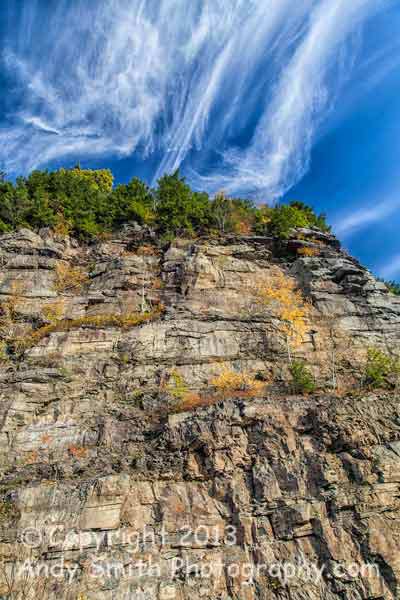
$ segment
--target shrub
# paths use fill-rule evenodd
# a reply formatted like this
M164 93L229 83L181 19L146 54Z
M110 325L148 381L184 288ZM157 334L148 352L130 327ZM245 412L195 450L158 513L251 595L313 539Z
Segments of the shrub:
M119 184L109 197L109 207L108 226L111 228L119 227L127 222L135 221L141 224L149 224L153 223L155 218L154 209L154 198L153 194L146 184L137 178L133 178L128 184Z
M269 231L280 238L287 239L294 228L315 227L324 231L329 231L329 227L326 223L324 215L316 215L312 208L301 202L294 201L287 205L281 205L273 208L270 214L270 219L267 225Z
M113 175L109 169L94 170L86 169L81 169L80 166L76 166L70 170L61 169L59 174L66 174L80 181L86 181L94 190L106 193L111 191L113 187Z
M17 508L14 503L8 500L4 500L0 502L0 526L5 522L15 519L19 519L19 512Z
M40 439L41 443L42 444L46 446L50 444L52 442L53 438L48 434L43 434Z
M219 393L224 397L240 392L250 395L258 395L265 387L265 382L256 379L248 373L244 372L240 373L226 369L217 376L211 380L211 384L216 390Z
M390 292L395 295L400 295L400 285L399 283L394 281L390 281L380 280L381 281L385 284Z
M24 291L25 286L22 280L18 279L13 281L10 286L10 292L6 300L1 302L0 305L2 313L2 321L13 322L17 319L19 310L22 300L22 295Z
M400 361L398 357L394 358L377 348L372 347L367 350L367 360L365 368L365 384L369 387L373 388L388 387L394 379L396 383L400 373Z
M54 286L56 291L60 293L80 289L88 280L88 275L80 269L63 262L59 262L56 266L56 278Z
M314 257L319 255L320 254L320 250L316 248L308 246L307 246L302 247L297 249L297 253L299 256L308 257Z
M3 340L4 341L0 341L0 362L5 362L9 360L8 349L7 343Z
M221 398L213 394L201 394L194 392L188 392L179 402L174 408L174 412L176 413L194 411L195 409L210 406L218 402Z
M54 228L53 226L54 232L55 234L62 237L66 237L70 234L71 230L71 224L66 220L65 216L61 213L57 213L55 219Z
M86 457L87 453L87 449L83 447L72 445L68 448L69 453L76 459L78 460Z
M309 206L303 202L297 201L291 201L290 206L299 210L302 212L308 222L307 227L314 227L322 231L327 232L331 230L330 226L326 222L326 215L322 213L322 214L317 215L313 209L313 208Z
M54 302L50 303L43 307L42 312L46 320L52 323L61 320L64 314L65 308L65 303L63 299L61 299Z
M137 248L136 253L137 255L142 257L151 256L157 256L158 252L156 248L153 246L145 244L143 244Z
M316 387L314 378L304 362L297 360L291 364L289 368L292 379L291 383L294 393L302 394L305 393L310 393L314 392Z
M25 464L28 465L32 465L38 462L39 462L40 458L39 452L36 450L31 450L33 451L28 452L26 456L25 457Z
M276 207L272 212L269 226L269 230L275 235L286 240L289 237L292 230L297 227L307 227L308 223L307 218L303 212L297 208L291 206L284 205Z
M186 384L182 375L175 370L173 370L170 374L169 380L166 386L166 390L169 395L176 400L181 400L188 392L188 388Z

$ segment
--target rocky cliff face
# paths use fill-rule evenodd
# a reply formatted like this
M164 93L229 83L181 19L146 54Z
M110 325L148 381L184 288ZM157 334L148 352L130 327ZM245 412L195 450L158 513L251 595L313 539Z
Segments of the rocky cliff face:
M101 600L141 598L163 600L291 599L363 600L400 598L400 410L396 393L363 393L356 385L367 345L393 349L400 343L400 301L341 249L334 237L303 229L286 242L260 237L176 242L168 248L157 248L150 233L128 228L118 237L86 248L43 231L40 236L27 230L0 237L0 293L4 347L0 381L1 407L0 537L2 597L19 598L32 597ZM296 353L310 364L321 389L312 396L293 396L286 388L288 359L273 316L254 305L253 289L275 268L295 278L312 304L308 332ZM212 394L210 383L223 370L250 373L260 380L274 381L255 397L237 394L222 399ZM180 404L182 388L203 400L194 411ZM330 389L333 351L341 394ZM25 566L35 577L26 578L13 567Z

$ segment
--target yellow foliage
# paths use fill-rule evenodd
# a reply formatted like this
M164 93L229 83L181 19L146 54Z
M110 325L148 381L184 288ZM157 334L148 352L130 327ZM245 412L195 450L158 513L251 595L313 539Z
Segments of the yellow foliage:
M5 341L0 341L0 362L4 362L8 361L7 345Z
M287 276L281 270L275 269L267 279L257 286L256 291L256 302L271 309L272 313L281 321L280 330L293 345L299 345L302 341L307 330L307 321L310 310L310 306L303 296L301 290L297 289L295 281L291 278Z
M106 315L87 316L76 319L64 319L42 327L25 336L14 341L14 350L22 352L34 346L50 334L56 332L66 332L83 327L89 327L98 328L111 327L130 328L155 319L161 315L164 310L162 304L150 312L138 314Z
M16 319L19 307L21 303L21 297L24 291L25 285L22 280L13 280L10 286L10 293L7 297L7 299L1 303L1 307L3 314L2 321L12 322Z
M301 256L308 257L312 257L319 256L320 253L319 249L313 247L305 246L297 249L297 254Z
M72 170L60 169L59 173L62 174L63 173L68 174L72 176L77 179L85 180L91 185L94 190L100 190L106 193L111 192L113 185L113 176L110 170L108 169L90 170L92 169L82 169L79 167L74 167Z
M61 299L49 304L44 307L42 311L45 318L52 323L58 321L63 318L65 307L65 303L63 299Z
M259 381L246 372L239 373L226 369L209 382L214 388L224 396L236 392L248 392L249 394L256 395L262 391L265 386L265 382Z
M60 293L71 290L76 290L82 287L88 280L88 275L78 268L72 266L67 263L60 262L56 266L56 271L55 290Z
M199 392L190 391L181 377L175 373L173 380L168 383L167 388L177 401L173 408L176 413L191 411L200 408L210 406L228 397L256 397L262 395L265 388L266 382L256 380L253 376L246 372L239 373L226 369L210 381L210 385L215 389Z
M166 390L170 396L176 399L182 400L189 392L188 388L184 380L183 376L179 374L176 370L173 370L170 375L170 378L166 386Z

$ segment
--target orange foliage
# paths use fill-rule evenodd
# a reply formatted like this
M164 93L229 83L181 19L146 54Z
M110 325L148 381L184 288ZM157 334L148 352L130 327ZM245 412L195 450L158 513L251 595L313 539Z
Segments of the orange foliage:
M235 225L235 233L237 233L241 235L250 235L252 232L252 228L250 223L245 221L241 221Z
M30 452L29 452L27 456L26 457L26 464L32 464L38 462L39 459L39 455L38 451L34 450Z
M214 404L218 399L214 396L210 395L206 396L193 392L189 392L182 398L177 407L176 412L182 412L191 411L196 409Z
M137 250L136 254L142 256L153 256L157 255L157 250L155 247L148 245L141 245Z
M40 439L41 439L41 443L47 445L52 441L52 437L47 434L43 434L45 435L42 435Z
M74 458L79 459L85 458L87 454L87 449L83 447L73 445L68 448L69 453L74 457Z
M307 246L302 247L297 249L297 254L301 256L308 257L312 257L319 256L320 252L320 250L316 248L308 246Z
M241 398L256 397L262 394L264 391L266 383L256 380L245 374L239 374L226 371L212 381L215 390L207 393L186 392L182 396L174 408L174 413L187 412L212 405L226 398Z
M151 285L152 289L155 290L159 290L163 288L164 287L164 283L161 279L157 277L158 278L153 279Z
M175 413L188 412L193 411L199 408L207 407L217 403L217 402L221 401L221 395L213 393L203 394L193 392L189 392L181 398L179 402L174 408L173 412ZM230 396L235 397L241 393L239 392L233 392Z

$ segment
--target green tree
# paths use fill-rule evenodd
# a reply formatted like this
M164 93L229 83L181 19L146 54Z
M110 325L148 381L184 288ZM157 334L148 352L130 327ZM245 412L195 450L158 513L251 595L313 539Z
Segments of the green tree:
M93 170L87 169L81 169L79 165L69 171L72 177L75 177L79 180L84 180L88 182L95 190L105 193L111 193L113 186L113 177L112 172L108 169ZM60 169L61 173L66 170Z
M326 215L322 213L318 215L315 212L312 208L303 202L299 201L291 201L290 206L299 210L304 214L307 219L309 227L316 227L322 231L329 232L331 228L326 221Z
M152 190L143 182L137 178L113 188L113 175L108 169L93 170L82 169L79 165L71 169L62 168L54 172L35 170L27 177L18 177L15 183L7 181L5 174L0 171L0 232L10 231L20 227L29 227L36 229L43 227L53 227L61 236L69 233L87 241L102 233L120 228L129 221L154 225L163 236L191 235L217 229L221 233L247 234L268 232L283 238L289 237L291 230L296 227L318 227L323 230L329 230L323 215L316 215L312 209L303 203L297 202L273 208L267 206L255 207L251 201L239 198L229 198L221 191L211 202L208 194L193 191L178 171L159 180L157 190Z
M367 360L365 368L365 384L371 388L390 387L393 383L397 388L400 372L400 361L398 357L391 356L378 348L372 347L367 350Z
M306 393L310 393L314 392L316 387L315 380L312 374L308 368L305 362L300 360L296 360L291 364L289 368L292 379L292 382L291 382L294 393L298 393L301 394Z
M297 227L307 227L309 224L306 214L300 209L292 206L284 205L274 207L274 208L271 214L271 219L268 228L273 234L284 239L288 238L292 230Z
M196 231L200 231L207 226L210 220L209 209L209 199L207 194L193 192L182 176L177 171L171 175L164 175L158 182L158 187L156 191L156 211L157 221L161 231L165 234L181 235L182 234L192 234Z
M155 216L153 210L153 195L147 185L138 178L134 178L127 184L118 185L112 193L110 197L110 210L112 213L112 226L119 228L124 222L136 221L142 224L153 223Z

